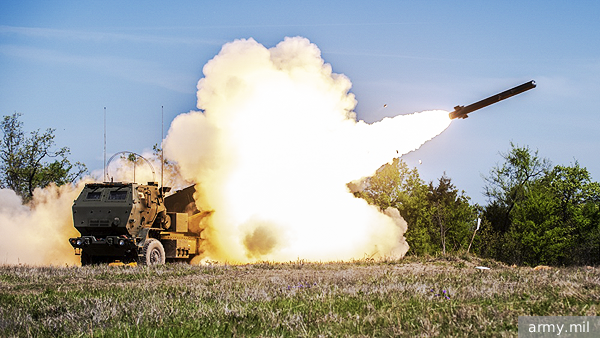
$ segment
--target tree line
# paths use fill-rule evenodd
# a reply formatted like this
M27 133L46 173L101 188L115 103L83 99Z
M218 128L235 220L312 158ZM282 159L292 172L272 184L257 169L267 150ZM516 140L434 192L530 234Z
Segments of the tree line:
M445 174L435 182L426 183L420 178L416 168L410 168L400 158L381 167L374 176L363 181L363 189L354 194L381 208L396 207L409 225L406 237L411 247L408 254L414 255L456 253L470 251L481 257L491 258L511 264L524 265L596 265L600 263L600 184L593 181L589 172L577 162L570 166L552 165L549 160L541 157L527 146L519 146L511 143L509 151L501 154L503 162L490 170L489 176L484 177L484 193L488 201L486 205L473 204L463 190L459 191ZM481 228L477 231L478 217L481 219Z

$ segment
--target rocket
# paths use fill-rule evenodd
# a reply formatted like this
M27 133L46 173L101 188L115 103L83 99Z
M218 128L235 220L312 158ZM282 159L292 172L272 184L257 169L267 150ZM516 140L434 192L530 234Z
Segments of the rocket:
M475 111L508 98L522 93L536 87L536 83L532 80L533 81L528 82L494 95L487 98L474 103L467 106L458 106L454 107L454 111L449 114L450 119L454 119L459 118L463 119L468 117L467 113L468 114Z

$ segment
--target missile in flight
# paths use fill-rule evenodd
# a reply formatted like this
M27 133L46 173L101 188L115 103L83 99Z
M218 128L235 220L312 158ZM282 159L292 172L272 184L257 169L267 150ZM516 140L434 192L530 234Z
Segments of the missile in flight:
M463 119L467 118L469 113L476 111L490 105L506 99L513 96L520 94L536 87L536 83L532 79L532 81L525 83L500 93L474 103L467 106L458 106L454 107L454 111L449 114L450 119L456 119L458 118Z

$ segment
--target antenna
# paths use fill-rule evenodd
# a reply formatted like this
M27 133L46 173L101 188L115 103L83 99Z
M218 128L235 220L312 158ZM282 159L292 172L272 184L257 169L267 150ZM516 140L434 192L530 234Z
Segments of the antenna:
M103 157L104 155L103 162L104 172L103 176L103 180L105 183L107 178L106 161L106 107L104 107L104 150Z
M161 148L161 183L160 185L162 189L164 186L163 178L164 168L164 147L163 143L164 137L164 106L161 106L161 144L160 142Z

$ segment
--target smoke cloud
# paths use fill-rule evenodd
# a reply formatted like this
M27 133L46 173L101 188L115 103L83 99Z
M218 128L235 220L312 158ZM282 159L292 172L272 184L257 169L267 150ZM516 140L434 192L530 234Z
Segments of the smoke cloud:
M286 39L273 48L267 48L252 39L235 41L224 45L220 53L205 65L203 78L198 83L198 110L176 116L163 143L166 155L172 162L166 167L165 185L183 188L190 182L197 182L195 199L199 209L212 212L203 235L206 258L235 263L269 260L286 261L301 259L317 261L340 260L368 257L402 257L409 249L404 237L408 225L395 209L380 210L353 196L346 183L374 174L378 167L396 157L411 151L443 131L451 123L446 111L430 111L388 118L373 124L357 121L355 112L356 100L350 89L352 84L346 76L333 73L330 65L325 63L317 46L300 37ZM53 186L36 190L32 201L26 206L12 190L0 189L0 264L78 264L79 260L67 239L80 235L73 226L71 207L86 180L75 185ZM131 181L131 162L118 158L108 172L115 181ZM136 181L141 183L158 179L144 164L136 165ZM156 155L151 161L155 168L161 167Z
M357 121L355 112L356 100L350 89L352 84L346 76L333 73L330 65L325 63L317 46L300 37L286 39L273 48L267 48L252 39L238 40L224 45L220 53L205 65L203 78L198 83L198 110L179 115L172 123L164 145L166 154L180 166L181 173L186 179L197 182L197 205L202 210L214 210L204 235L207 239L206 254L212 259L234 262L248 262L260 260L286 261L299 259L316 260L340 260L378 256L400 257L406 253L408 246L403 236L407 226L399 214L389 210L385 213L353 196L346 186L348 182L373 174L378 167L394 158L415 149L444 130L451 123L446 111L430 111L388 118L373 124Z
M65 264L74 265L79 263L79 256L74 256L74 250L68 242L68 238L79 236L78 232L73 226L71 206L83 187L84 181L76 185L67 184L59 187L51 185L43 189L35 189L33 198L29 204L23 205L20 197L13 191L9 189L0 189L0 230L2 234L0 238L0 264L6 264L61 265Z
M142 184L146 184L149 182L157 182L163 186L170 187L174 190L183 189L193 184L193 182L185 180L181 175L177 164L169 161L161 166L161 158L160 154L156 152L145 151L140 154L136 154L125 152L119 153L113 156L107 164L105 181L126 182L132 182ZM101 178L104 174L102 169L96 170L92 173L93 177Z

